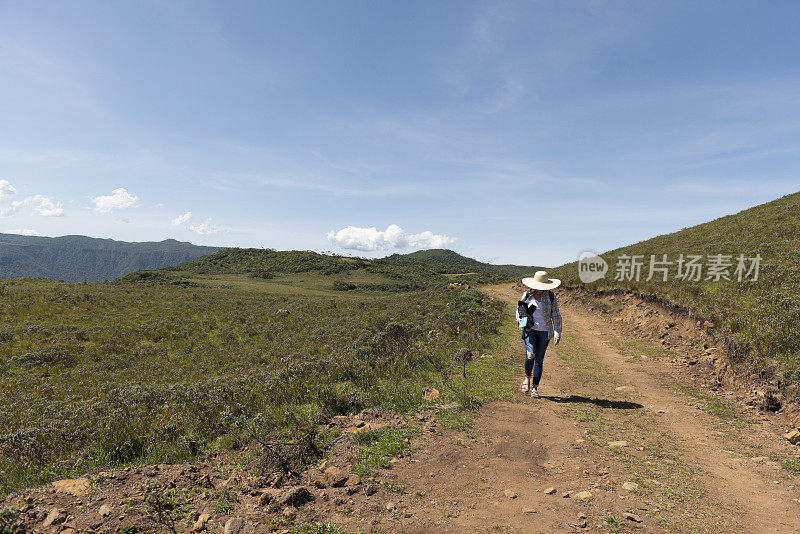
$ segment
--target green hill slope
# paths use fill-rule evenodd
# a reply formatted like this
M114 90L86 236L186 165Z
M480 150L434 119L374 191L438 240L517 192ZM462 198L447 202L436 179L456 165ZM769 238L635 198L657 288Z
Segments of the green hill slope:
M794 382L800 382L800 193L795 193L747 210L673 233L660 236L601 254L608 264L608 272L605 278L586 285L590 290L626 289L656 296L671 303L687 306L713 321L720 336L730 334L740 348L745 348L747 362L761 369L768 360L778 361ZM698 281L676 278L680 254L684 255L684 274L688 255L699 255L702 268ZM634 255L641 256L642 263L640 280L628 279L628 269L624 280L619 280L619 261ZM554 274L570 285L580 285L577 261L555 269ZM664 253L673 264L664 266L668 269L667 282L658 270L648 282L652 254L662 261ZM718 280L708 265L716 261L718 255L732 263L727 270L728 280L723 277ZM756 255L760 255L758 280L752 281L755 273L746 273ZM737 269L740 255L744 261L741 283Z
M446 266L455 268L453 272L468 270L498 272L517 277L528 275L544 267L513 265L509 264L498 265L482 262L459 254L449 249L427 249L405 254L394 254L384 259L391 260L424 263L424 264Z
M234 248L219 251L192 261L155 273L133 273L125 277L126 281L157 276L166 277L165 281L186 280L196 276L202 278L217 275L248 275L255 278L296 285L298 277L289 276L304 273L311 275L303 277L303 284L311 284L319 289L332 288L341 291L356 289L378 291L408 291L444 285L451 280L445 275L454 271L438 264L431 264L387 258L371 260L324 254L311 251L279 251L271 249L246 249ZM459 277L459 281L476 284L502 282L510 279L508 275L494 271L470 269L476 272Z
M73 282L110 280L134 271L160 268L182 263L219 250L218 247L197 246L189 243L172 240L157 242L140 242L136 243L92 238L77 235L58 237L34 237L0 233L0 278L44 278Z

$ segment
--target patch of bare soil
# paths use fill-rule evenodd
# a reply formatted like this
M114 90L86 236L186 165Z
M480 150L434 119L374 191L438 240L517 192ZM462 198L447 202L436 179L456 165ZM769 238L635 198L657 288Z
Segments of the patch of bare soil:
M800 532L800 480L792 466L800 466L800 448L783 439L783 433L798 421L792 405L769 389L769 382L750 387L738 379L697 321L627 296L596 303L563 291L560 299L565 328L562 344L548 348L539 400L520 392L522 345L511 318L495 357L520 361L520 376L509 376L504 386L518 393L514 401L489 403L472 413L433 404L423 413L404 417L367 411L354 417L338 417L329 424L343 431L326 460L301 475L261 475L258 450L219 453L203 464L148 466L100 474L11 496L4 502L21 510L14 532L215 532L337 532L330 524L349 532ZM377 428L406 429L409 446L363 477L352 473L359 447L355 435ZM507 285L490 288L492 296L514 303L520 293ZM772 395L780 406L761 401Z

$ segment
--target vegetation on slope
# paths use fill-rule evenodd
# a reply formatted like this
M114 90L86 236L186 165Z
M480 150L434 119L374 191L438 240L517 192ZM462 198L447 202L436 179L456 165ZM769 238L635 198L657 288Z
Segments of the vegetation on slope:
M173 240L134 243L78 236L48 237L35 237L10 234L0 234L0 278L43 278L72 282L112 280L127 273L147 269L155 269L179 264L219 250L217 247L206 247Z
M499 321L499 306L476 291L436 287L412 293L333 292L328 277L312 271L263 279L241 274L198 275L190 272L157 271L147 276L131 277L115 282L71 285L40 280L0 281L0 493L96 469L145 462L175 462L190 459L212 447L229 447L252 438L277 444L313 443L323 438L314 436L315 423L322 418L376 406L405 412L421 402L423 386L434 384L448 397L469 405L472 390L451 376L461 376L452 355L462 346L484 351ZM308 265L341 265L340 259L311 258ZM213 262L202 261L202 269L212 269ZM253 268L264 269L264 262L255 262Z
M537 270L544 269L543 267L514 265L509 264L498 265L481 262L472 258L466 257L448 249L427 249L405 254L393 254L385 259L390 260L423 263L433 266L441 272L484 271L502 273L515 277L530 276Z
M606 277L587 286L591 290L625 289L655 296L671 303L691 308L715 324L714 330L721 337L730 335L732 356L759 369L771 368L766 362L777 361L792 382L800 383L800 193L795 193L741 212L676 232L610 251L602 254L609 267ZM703 270L699 281L676 279L677 263L669 266L668 280L664 282L659 272L647 282L651 253L660 261L666 253L667 260L675 262L683 255L702 255ZM641 255L644 263L640 280L615 280L619 258L623 255ZM707 279L709 258L718 254L730 256L729 280ZM743 281L739 282L736 270L739 255L744 256L747 269L751 264L748 258L761 257L758 280L752 282L753 274L743 276ZM553 274L571 285L580 285L577 262L556 268Z
M356 273L369 273L383 282L395 281L394 285L388 283L384 289L410 290L427 288L447 283L449 279L444 274L463 273L458 281L468 283L491 283L512 280L507 274L485 270L478 270L468 273L453 266L431 265L424 263L389 258L372 260L316 253L312 251L278 251L271 249L227 249L169 269L169 271L202 275L215 274L247 274L268 279L278 274L297 273L316 273L330 277L331 282L340 281L339 289L355 285L347 278ZM361 289L370 289L366 285Z

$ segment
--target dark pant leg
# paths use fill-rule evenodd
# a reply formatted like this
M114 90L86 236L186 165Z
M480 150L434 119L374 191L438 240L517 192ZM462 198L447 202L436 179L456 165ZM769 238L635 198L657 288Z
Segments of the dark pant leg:
M532 374L533 378L533 387L538 387L541 377L543 369L543 361L546 349L549 343L548 332L546 331L533 331L534 353Z
M523 352L523 366L526 377L530 377L534 366L534 357L529 358L527 357L529 352L533 354L535 351L534 341L535 337L534 331L530 329L525 329L522 334L523 338L524 351Z

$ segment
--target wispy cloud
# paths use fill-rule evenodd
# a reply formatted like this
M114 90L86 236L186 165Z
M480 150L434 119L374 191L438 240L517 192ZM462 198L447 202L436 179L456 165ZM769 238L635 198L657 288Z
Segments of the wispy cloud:
M26 236L42 236L41 232L31 229L9 229L4 231L4 233L11 234L21 235Z
M0 48L3 52L0 56L0 69L8 74L8 80L14 80L21 87L29 91L33 88L47 90L49 105L67 106L84 110L101 108L100 104L90 96L92 92L83 80L89 78L80 71L76 63L72 61L65 55L56 55L28 42L5 37L0 37Z
M36 213L41 216L48 217L60 217L64 215L64 211L61 202L57 202L53 199L39 195L35 195L25 199L25 203L33 205Z
M35 214L46 217L59 217L64 215L64 210L61 203L53 199L39 194L26 197L22 200L10 200L17 195L17 190L6 179L0 179L0 217L6 217L16 214L23 206L32 206Z
M16 189L5 179L0 179L0 201L4 201L17 193Z
M664 187L664 191L670 193L719 198L730 197L745 197L752 198L757 195L758 199L777 197L797 191L797 184L792 180L772 180L768 179L760 180L756 186L752 180L721 180L699 179L695 181L687 181L671 184Z
M191 211L187 211L187 212L179 216L172 219L171 224L172 227L180 226L186 223L192 219L193 215Z
M205 221L199 224L195 225L191 225L187 228L199 235L211 235L219 233L219 229L213 225L211 219L206 219Z

